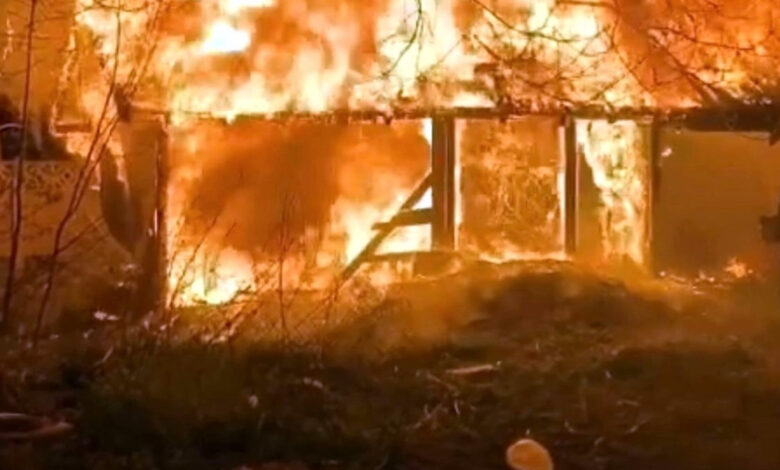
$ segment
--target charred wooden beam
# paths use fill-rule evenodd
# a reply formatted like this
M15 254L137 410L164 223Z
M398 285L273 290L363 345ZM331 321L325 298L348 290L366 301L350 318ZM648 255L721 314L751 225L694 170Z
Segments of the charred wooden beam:
M433 220L432 221L432 249L453 250L456 244L456 176L456 167L457 163L456 152L456 128L454 118L434 118L432 128L433 132L431 154L431 175Z
M671 124L689 130L706 132L711 131L736 132L771 132L778 127L780 120L780 108L776 105L757 105L755 106L744 106L716 109L696 109L681 113L672 119L666 120ZM661 121L656 118L656 122Z
M406 210L398 211L389 221L376 223L371 227L375 230L390 229L407 226L421 225L430 224L433 219L433 210L429 208L428 209Z
M370 262L375 263L382 263L386 262L391 263L397 262L412 261L417 257L424 254L430 252L418 251L406 251L404 252L392 252L372 255L369 259Z
M369 121L387 123L397 120L416 120L429 118L472 119L506 119L525 116L541 116L554 117L569 116L577 119L642 120L652 119L657 122L700 131L742 131L771 132L778 128L780 121L780 106L776 103L744 103L703 106L698 108L684 107L669 107L663 108L650 106L612 107L601 105L558 105L542 106L533 102L506 102L494 106L476 107L397 107L384 110L373 109L363 110L340 109L319 113L292 111L268 113L241 114L227 118L199 112L186 113L187 117L197 120L222 122L261 121L283 122L294 120L310 120L325 123L338 124ZM131 110L140 114L171 115L171 110L135 103Z
M567 118L564 123L563 132L564 176L564 245L566 254L570 256L575 255L577 248L577 222L578 200L579 159L577 150L576 121L571 118Z
M59 134L72 133L91 133L93 130L91 125L87 122L56 122L53 127L54 132Z
M342 273L342 276L344 280L351 278L364 263L369 261L381 244L394 230L395 226L385 226L380 229L357 256L349 263ZM415 205L419 202L431 186L432 177L429 173L417 186L411 194L402 205L398 212L408 211L413 209Z
M291 111L264 113L247 113L223 117L205 112L184 113L185 117L198 121L210 121L230 124L251 121L283 122L301 120L319 122L325 124L342 124L352 122L367 122L390 123L396 120L412 120L445 118L475 120L506 120L514 117L535 116L555 117L568 116L585 119L634 120L657 116L666 120L673 120L685 114L689 109L677 109L661 110L649 107L619 108L608 108L601 106L567 107L541 107L537 105L517 103L485 107L457 107L437 108L399 107L386 110L360 110L340 109L323 112ZM167 116L173 113L169 110L135 104L132 109L135 113Z
M155 226L156 264L155 278L156 282L154 302L154 310L161 314L167 304L168 288L168 278L167 274L168 258L167 246L168 238L168 228L167 224L168 210L168 188L170 180L170 145L167 126L162 131L162 136L156 162L156 186L157 190L155 201Z

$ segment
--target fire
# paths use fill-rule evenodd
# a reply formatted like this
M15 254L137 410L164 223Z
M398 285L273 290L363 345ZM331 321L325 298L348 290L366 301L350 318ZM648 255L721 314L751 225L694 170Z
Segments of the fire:
M238 55L243 65L239 73L233 64L217 65L208 57L198 57L188 40L170 36L166 42L162 73L169 76L171 63L177 64L176 73L167 78L176 84L169 89L166 106L181 119L190 114L209 114L230 119L239 114L267 114L291 109L318 113L334 109L389 109L397 99L418 100L434 106L493 106L493 101L488 94L468 89L464 84L482 82L475 72L480 64L494 60L491 51L495 48L533 52L537 60L556 63L581 60L587 68L605 61L594 56L606 53L609 45L601 33L601 26L594 8L562 9L547 1L532 2L528 9L506 6L499 11L480 9L470 17L463 18L463 4L456 0L388 0L367 2L365 7L347 2L329 9L300 0L288 2L218 0L202 3L201 15L217 14L218 18L205 29L200 40L201 50L213 55ZM608 90L610 101L617 105L630 101L629 91ZM290 33L293 28L292 42L288 44L272 40L273 35L284 37ZM611 74L587 84L591 88L601 87ZM520 30L506 25L507 18L518 23ZM299 26L287 29L285 21L295 21ZM620 65L614 59L610 66Z
M303 289L326 289L339 282L341 272L377 233L374 224L388 220L394 215L422 177L420 171L427 163L428 146L422 125L372 126L343 129L339 137L336 128L303 126L280 134L275 126L248 127L245 131L227 130L237 142L232 146L218 140L223 131L208 126L180 132L176 139L169 204L169 279L171 302L175 305L220 304L270 292ZM382 244L378 254L419 252L431 248L430 226L397 228ZM392 262L368 266L364 272L374 284L387 284L409 275L409 264ZM386 169L368 178L364 164L385 165ZM297 146L299 141L315 142L315 135L326 140L310 148ZM430 194L417 203L416 208L431 207ZM378 140L377 156L372 159L368 145ZM266 164L256 158L257 152L266 152ZM412 157L399 153L399 141L407 144L403 151ZM320 149L323 145L332 152L322 156ZM405 161L406 165L395 165L396 160Z
M12 39L15 34L15 32L11 23L10 18L6 18L5 33L6 40L0 53L0 61L5 62L13 51L13 44Z
M729 276L734 279L743 279L753 274L753 270L743 261L736 258L731 258L725 266L723 271Z
M249 32L242 30L236 28L224 20L220 20L212 24L209 30L208 35L201 45L201 49L204 53L213 54L239 52L244 50L249 46L251 41Z
M246 51L252 42L252 33L250 29L238 27L234 24L238 22L245 10L269 8L274 6L274 0L227 0L214 2L202 1L204 11L215 11L219 15L218 19L211 23L201 44L201 51L207 54L228 54Z
M190 248L184 252L177 253L171 266L169 275L172 300L178 305L192 305L202 303L214 305L224 304L236 299L242 291L246 291L252 288L254 278L251 260L234 250L228 249L223 249L210 260L207 253L197 253L195 246Z
M275 3L275 0L228 0L222 3L225 12L234 15L240 13L243 9L262 8L272 7Z
M289 210L317 218L291 230L291 240L270 240L268 249L258 249L259 241L232 229L238 217L216 217L196 195L228 146L242 143L223 138L186 140L189 127L199 117L219 117L231 122L240 115L266 115L289 112L324 114L337 111L380 111L392 115L396 110L509 105L529 113L560 113L583 107L612 111L620 107L652 108L660 111L712 104L720 100L752 102L757 94L772 89L780 61L771 52L780 48L772 28L779 18L772 1L756 1L747 6L724 0L707 1L673 0L664 2L520 0L174 0L170 2L77 0L75 43L86 44L93 61L79 104L95 126L104 100L118 83L137 92L133 102L172 117L171 134L185 141L187 157L175 165L170 202L171 285L182 303L222 303L245 292L261 290L270 283L318 285L333 278L335 267L351 262L375 234L374 223L390 218L414 186L415 178L398 177L394 167L338 175L327 203L288 200ZM600 220L606 257L644 264L647 241L647 165L640 128L632 122L579 121L578 143L600 191ZM292 170L299 155L317 153L310 148L291 150L270 138L254 148L247 174ZM268 226L274 217L285 217L287 209L257 206L256 192L277 181L270 177L248 189L235 182L243 194L216 194L225 207L240 207ZM383 251L415 251L430 247L430 231L425 226L401 229L384 243ZM328 152L346 154L355 165L374 148L366 145L351 153L339 148L316 149L324 161ZM527 257L528 253L499 244L497 259ZM192 204L203 204L198 221L190 214ZM290 151L290 155L272 162L267 154ZM302 188L316 187L321 181L312 177ZM323 179L333 168L318 168ZM193 233L191 224L207 232Z
M355 259L377 232L372 228L375 223L390 219L398 210L412 188L405 188L406 191L398 191L393 203L384 207L364 202L354 202L343 198L338 200L333 208L333 218L336 222L332 229L337 234L343 234L347 237L344 253L344 261L348 263ZM426 226L401 228L383 243L380 253L391 253L421 251L429 249L431 244L430 229ZM430 207L430 192L427 198L423 199L415 208L421 208Z
M585 160L593 174L593 181L599 190L601 203L600 214L600 221L604 254L608 259L622 260L627 258L640 266L644 266L647 246L648 173L649 163L644 151L642 135L639 127L634 121L624 121L613 123L602 121L578 121L578 142Z
M595 105L607 109L625 106L676 108L707 104L726 95L749 103L760 90L772 90L779 61L774 52L779 46L773 27L778 15L770 1L758 1L745 8L724 0L703 3L678 0L666 2L559 2L552 0L505 0L485 3L462 0L342 0L325 2L310 0L180 0L169 2L123 1L120 9L111 2L80 0L77 23L96 37L103 67L109 71L117 55L125 76L143 59L137 55L153 49L147 97L182 119L191 114L225 117L293 111L323 112L347 109L389 110L414 103L416 107L492 106L501 101L525 104L530 112L580 105Z

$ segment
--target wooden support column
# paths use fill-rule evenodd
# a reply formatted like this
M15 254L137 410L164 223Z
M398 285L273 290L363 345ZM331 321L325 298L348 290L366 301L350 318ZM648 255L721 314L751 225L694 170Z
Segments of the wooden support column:
M432 180L432 208L433 212L432 229L432 249L437 250L454 250L456 246L456 203L455 199L457 190L456 185L456 168L457 162L456 151L456 128L454 118L450 117L433 118L432 127L431 172Z
M576 121L568 116L565 120L562 132L563 132L564 176L564 245L566 254L572 256L576 254L577 248L577 240L578 224L577 220L578 204L578 197L579 161L577 149L576 134Z
M156 224L157 258L157 275L158 285L156 291L156 308L159 314L167 307L168 287L168 228L167 224L168 210L168 194L170 179L170 144L168 134L168 127L167 122L162 132L161 145L157 160L157 191L155 215Z
M648 169L647 220L646 224L647 236L646 259L649 272L658 274L659 268L657 261L657 253L656 244L657 236L661 178L661 164L662 154L660 140L662 125L658 120L654 120L649 124L648 135Z
M144 251L142 265L141 293L140 297L142 312L153 311L161 315L167 309L168 282L167 267L167 211L169 176L169 142L166 123L160 123L157 139L157 146L155 151L154 182L155 193L154 200L154 208L149 226L148 242Z

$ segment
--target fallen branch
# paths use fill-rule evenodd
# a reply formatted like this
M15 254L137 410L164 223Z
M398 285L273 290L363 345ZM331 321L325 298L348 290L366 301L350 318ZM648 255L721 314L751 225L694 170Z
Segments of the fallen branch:
M492 372L499 370L499 364L484 364L480 365L458 368L454 369L450 369L446 371L447 374L455 376L465 376L477 374L481 373Z

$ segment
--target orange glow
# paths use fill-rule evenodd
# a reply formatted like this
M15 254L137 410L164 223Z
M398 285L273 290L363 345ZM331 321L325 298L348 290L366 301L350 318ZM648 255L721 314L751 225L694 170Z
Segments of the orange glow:
M743 279L753 274L753 270L743 261L736 258L733 258L729 260L724 269L724 273L734 279Z

